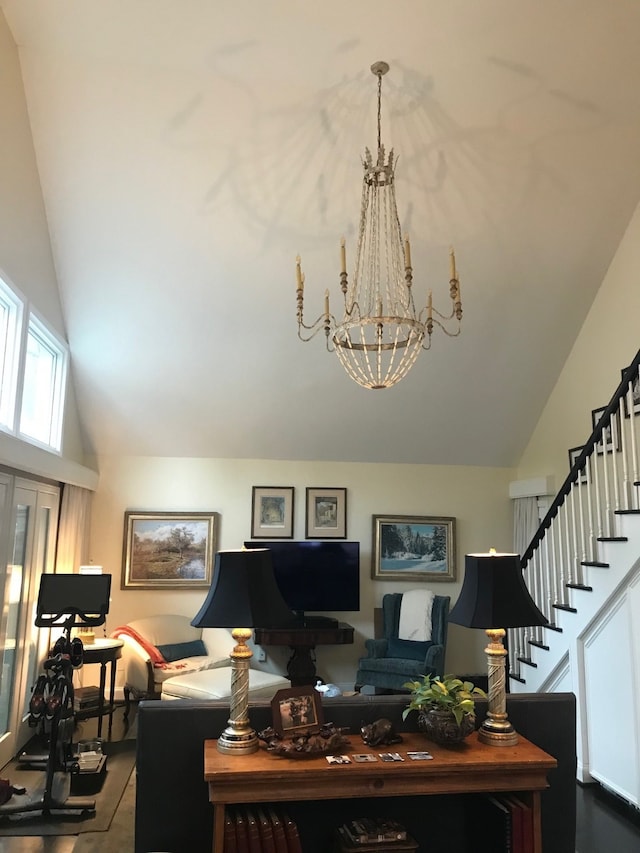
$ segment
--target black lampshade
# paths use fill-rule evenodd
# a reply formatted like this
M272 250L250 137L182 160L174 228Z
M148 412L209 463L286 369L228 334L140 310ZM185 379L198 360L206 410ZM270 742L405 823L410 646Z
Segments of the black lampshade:
M191 622L194 627L267 628L282 627L294 621L294 615L283 600L273 572L271 557L269 549L221 551L216 553L212 584L205 601L200 610Z
M449 614L449 622L475 628L510 628L540 625L546 625L548 621L535 604L526 587L521 568L519 554L497 554L470 554L465 556L465 575L462 589L455 605Z

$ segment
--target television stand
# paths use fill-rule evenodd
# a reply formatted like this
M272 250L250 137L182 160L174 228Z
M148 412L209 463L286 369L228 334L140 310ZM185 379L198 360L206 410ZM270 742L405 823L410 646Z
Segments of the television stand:
M342 622L299 625L279 628L255 628L255 642L260 645L289 646L293 651L287 665L287 672L292 686L305 685L315 685L318 679L313 652L317 645L333 645L352 644L354 640L354 627ZM306 617L305 621L317 617Z
M294 623L297 627L308 628L336 628L339 623L337 618L319 615L309 615L302 613L297 613L295 623Z

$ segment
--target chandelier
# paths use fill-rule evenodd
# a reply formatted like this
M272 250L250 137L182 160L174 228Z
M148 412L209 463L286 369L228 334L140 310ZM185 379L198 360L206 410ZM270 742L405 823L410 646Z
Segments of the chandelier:
M345 241L341 241L340 257L341 261L340 286L344 301L344 315L339 320L330 311L329 290L325 290L324 311L312 325L303 322L304 276L299 255L296 260L296 286L298 337L306 343L320 331L324 330L327 351L336 353L346 372L356 382L369 390L391 387L405 377L415 362L421 349L430 350L432 333L435 325L451 338L459 335L462 307L454 251L450 250L450 271L449 292L452 310L445 316L433 307L432 294L429 290L425 307L416 312L412 291L413 275L409 237L402 235L397 209L394 179L395 164L393 148L387 156L381 141L381 101L382 77L389 71L389 64L381 61L373 64L370 71L378 78L377 113L377 158L366 147L363 161L364 173L356 261L353 279L348 281Z

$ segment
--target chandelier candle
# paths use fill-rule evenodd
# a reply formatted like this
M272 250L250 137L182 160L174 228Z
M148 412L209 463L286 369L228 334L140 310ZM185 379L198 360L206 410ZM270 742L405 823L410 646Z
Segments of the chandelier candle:
M370 69L378 79L377 124L378 136L376 158L367 147L363 160L364 172L355 272L350 282L347 273L345 239L340 241L340 288L345 303L342 320L330 314L328 290L325 295L324 312L310 325L305 324L303 316L304 282L300 257L296 258L296 288L298 335L302 341L308 342L322 329L325 334L327 351L336 353L347 374L357 383L368 389L382 389L394 385L407 375L422 349L430 350L432 333L435 325L449 337L459 336L462 313L462 306L454 252L450 250L450 312L444 315L434 308L430 290L426 305L420 312L416 311L412 292L413 274L409 235L402 235L395 194L395 159L393 149L387 154L381 140L381 97L382 77L390 70L387 62L375 62Z

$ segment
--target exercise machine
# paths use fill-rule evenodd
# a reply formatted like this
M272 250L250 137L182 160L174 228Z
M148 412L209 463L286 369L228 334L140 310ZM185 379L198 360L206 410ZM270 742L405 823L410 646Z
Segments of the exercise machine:
M73 734L75 726L73 672L82 662L82 641L71 636L74 627L104 625L109 608L111 575L43 574L41 578L36 613L35 626L47 628L62 628L62 635L55 643L31 692L29 726L41 727L43 735L48 734L48 753L34 757L24 753L21 760L32 765L42 765L45 772L45 783L42 797L32 802L3 806L0 815L40 811L46 816L61 812L95 812L95 800L91 799L58 795L64 775L79 773L79 764L73 753Z

